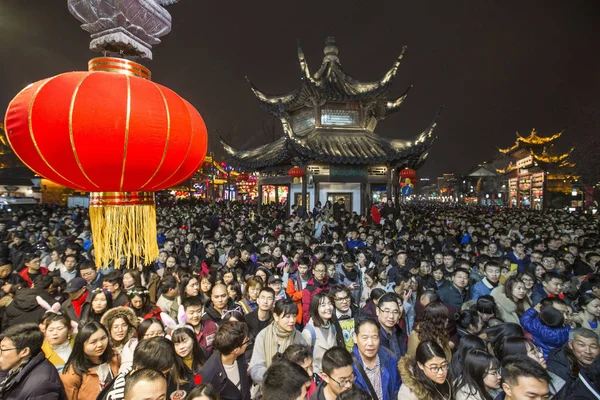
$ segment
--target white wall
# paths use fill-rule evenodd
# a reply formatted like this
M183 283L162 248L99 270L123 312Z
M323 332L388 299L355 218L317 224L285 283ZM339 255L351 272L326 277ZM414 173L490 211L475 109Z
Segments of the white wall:
M319 184L319 199L323 206L327 200L327 196L328 192L352 192L352 208L357 214L361 213L360 207L361 199L361 183L328 183L324 182Z

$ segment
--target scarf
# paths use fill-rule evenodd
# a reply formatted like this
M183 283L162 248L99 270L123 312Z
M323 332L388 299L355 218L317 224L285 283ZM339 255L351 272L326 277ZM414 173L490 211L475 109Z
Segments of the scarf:
M85 291L83 295L77 299L72 300L72 304L75 310L77 317L81 317L81 312L82 306L86 299L87 299L88 291Z
M284 331L280 329L275 321L265 328L264 345L265 362L267 368L272 364L273 356L277 353L282 353L291 345L295 342L296 329L294 329L290 332ZM278 339L281 343L278 347Z
M16 369L10 370L8 374L4 380L0 384L0 398L5 398L6 396L17 382L16 378L18 375L30 361L30 359L25 359Z

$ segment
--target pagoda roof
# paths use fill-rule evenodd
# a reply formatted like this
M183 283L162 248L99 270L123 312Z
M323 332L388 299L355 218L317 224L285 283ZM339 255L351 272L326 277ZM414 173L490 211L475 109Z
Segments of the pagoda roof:
M282 120L284 128L284 136L274 142L249 150L236 150L221 139L222 144L234 163L245 169L254 170L261 169L271 166L297 162L297 160L324 162L336 164L365 164L388 163L417 168L422 165L435 139L433 132L437 123L438 114L428 128L411 141L401 140L391 140L380 136L366 129L353 130L316 128L301 137L293 133L286 120Z
M557 139L561 137L563 132L560 132L554 135L547 137L542 137L538 135L535 129L532 129L531 133L527 136L521 136L517 131L516 134L517 137L514 145L508 148L504 149L499 149L500 153L509 154L514 152L517 150L524 148L529 149L535 147L545 146L552 143Z
M280 95L270 95L261 91L249 81L253 92L259 101L263 109L278 117L287 117L290 112L303 107L312 107L329 102L357 102L366 107L371 108L374 116L381 120L398 109L407 96L410 87L399 97L389 99L388 94L406 50L406 45L390 69L377 81L362 82L350 76L342 67L338 57L338 50L334 37L328 37L324 49L324 56L321 66L315 73L311 75L303 50L298 42L298 58L301 72L299 88L291 92Z

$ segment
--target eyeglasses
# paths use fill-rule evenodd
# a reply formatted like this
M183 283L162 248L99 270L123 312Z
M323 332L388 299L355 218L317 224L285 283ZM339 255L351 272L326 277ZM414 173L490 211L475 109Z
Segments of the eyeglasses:
M501 370L499 369L494 372L490 371L487 372L487 376L488 375L499 377L501 376Z
M431 367L424 365L424 367L431 371L433 373L438 373L447 371L449 368L449 364L444 364L437 367Z
M0 354L2 354L4 352L12 350L16 350L18 348L8 348L4 349L0 348Z
M341 387L351 387L353 384L355 380L355 376L353 373L349 378L342 380L338 381L331 377L329 377L332 381L336 383Z
M388 316L399 317L400 313L400 311L399 310L395 310L383 309L379 308L379 309L382 313L384 316Z

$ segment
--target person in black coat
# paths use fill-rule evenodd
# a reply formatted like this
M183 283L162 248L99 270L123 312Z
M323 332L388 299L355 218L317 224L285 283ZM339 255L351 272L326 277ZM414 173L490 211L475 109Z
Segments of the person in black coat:
M221 400L250 400L250 380L248 376L248 366L244 355L248 342L248 329L247 325L241 322L231 321L226 321L221 324L215 338L215 350L211 356L204 365L200 373L203 383L211 383L219 393Z
M592 364L588 371L581 371L577 380L572 385L564 399L577 400L600 399L600 357L597 357Z
M580 372L588 372L589 368L593 361L600 353L600 346L597 334L591 330L584 328L575 328L569 332L569 340L567 344L560 348L555 349L550 352L547 362L547 369L561 378L565 381L565 386L566 392L578 376Z
M0 368L6 375L0 379L0 398L4 400L32 400L36 399L53 400L66 400L67 398L57 370L46 358L41 349L44 338L36 323L16 325L4 331L0 345L3 350L0 360Z
M51 305L57 302L48 291L53 282L53 278L47 275L41 275L35 278L33 288L24 288L17 290L14 299L6 308L3 318L2 327L5 329L15 324L28 323L33 323L38 324L43 314L47 311L39 305L36 299L37 295Z

